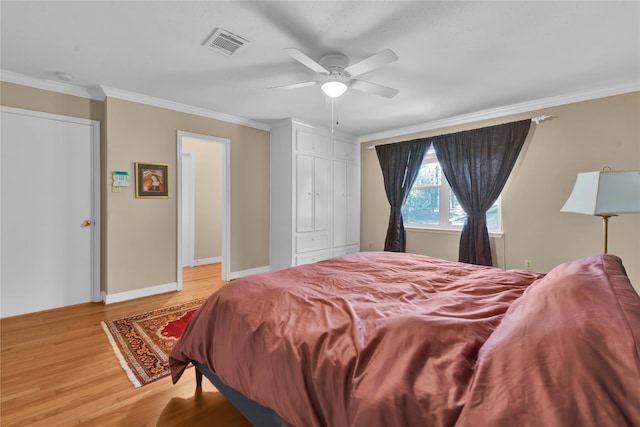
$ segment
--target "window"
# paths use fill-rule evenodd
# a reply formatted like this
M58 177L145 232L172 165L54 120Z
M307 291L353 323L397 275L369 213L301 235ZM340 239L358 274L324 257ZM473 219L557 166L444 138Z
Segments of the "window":
M420 171L403 207L402 211L404 224L408 226L431 228L461 228L464 224L466 216L457 199L451 190L437 159L433 146L425 155ZM499 214L500 198L499 198L487 212L487 226L489 231L499 232L501 227Z

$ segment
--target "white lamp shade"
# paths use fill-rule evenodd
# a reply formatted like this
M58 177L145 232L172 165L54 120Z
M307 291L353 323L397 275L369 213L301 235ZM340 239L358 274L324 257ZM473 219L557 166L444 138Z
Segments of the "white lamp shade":
M640 171L600 171L594 172L578 173L573 190L561 211L595 215L612 215L622 213L640 213Z
M347 89L347 85L343 82L339 80L330 80L321 85L321 87L325 94L330 97L335 98L341 96Z

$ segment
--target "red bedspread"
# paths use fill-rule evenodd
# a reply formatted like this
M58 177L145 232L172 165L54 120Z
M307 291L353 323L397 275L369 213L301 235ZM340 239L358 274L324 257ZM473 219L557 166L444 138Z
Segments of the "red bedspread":
M253 400L272 409L294 426L450 426L455 424L466 401L480 348L499 324L508 308L541 274L517 270L509 271L446 261L418 255L383 252L368 252L239 279L227 285L211 297L193 317L171 353L170 364L174 382L179 379L191 359L207 365L224 382Z

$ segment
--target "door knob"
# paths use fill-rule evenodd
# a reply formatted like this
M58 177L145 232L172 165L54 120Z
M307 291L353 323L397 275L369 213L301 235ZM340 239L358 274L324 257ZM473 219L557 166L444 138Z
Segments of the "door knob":
M87 219L83 221L82 226L83 228L91 226L92 222L92 221Z

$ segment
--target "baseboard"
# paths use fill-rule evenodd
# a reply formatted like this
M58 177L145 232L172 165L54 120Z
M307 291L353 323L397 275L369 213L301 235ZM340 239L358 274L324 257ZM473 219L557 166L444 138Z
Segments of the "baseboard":
M113 294L107 294L103 291L101 294L101 298L104 303L108 304L131 300L144 297L170 292L178 290L176 282L167 284L149 287ZM253 274L262 273L270 271L270 267L268 266L261 267L245 270L238 271L230 273L230 280L239 278Z
M160 294L178 290L177 283L172 283L148 287L129 291L112 294L106 294L105 291L101 292L102 300L106 304L115 303Z
M217 263L221 263L222 261L222 257L214 257L212 258L196 259L194 263L195 266L211 264Z
M270 270L270 266L266 266L262 267L259 267L251 269L232 272L229 275L229 279L231 280L254 274L262 273L271 271Z

